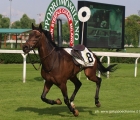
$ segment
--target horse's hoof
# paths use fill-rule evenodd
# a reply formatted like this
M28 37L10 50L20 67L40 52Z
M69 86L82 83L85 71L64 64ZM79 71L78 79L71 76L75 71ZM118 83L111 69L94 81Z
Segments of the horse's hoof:
M58 98L56 101L57 104L60 105L62 104L61 100Z
M79 115L79 111L77 109L73 110L75 111L74 114L75 118L76 117Z
M96 107L100 107L101 106L100 102L96 104L95 103Z
M72 108L75 108L75 105L72 101L71 104Z

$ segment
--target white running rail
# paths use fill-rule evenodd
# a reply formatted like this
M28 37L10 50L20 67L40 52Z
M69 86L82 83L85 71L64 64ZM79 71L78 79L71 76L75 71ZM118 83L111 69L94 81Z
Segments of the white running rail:
M137 67L138 59L140 58L140 54L138 53L127 53L113 52L94 52L97 56L101 56L100 61L102 61L103 57L107 57L107 63L109 66L110 62L110 57L131 57L136 58L135 61L134 76L135 78L137 75ZM27 82L26 81L26 59L27 55L24 54L22 50L4 50L0 49L0 53L14 53L21 54L23 57L23 83ZM107 77L109 77L109 71L107 74ZM29 52L32 53L33 53L33 51ZM100 73L98 76L100 77ZM35 52L38 53L38 51Z

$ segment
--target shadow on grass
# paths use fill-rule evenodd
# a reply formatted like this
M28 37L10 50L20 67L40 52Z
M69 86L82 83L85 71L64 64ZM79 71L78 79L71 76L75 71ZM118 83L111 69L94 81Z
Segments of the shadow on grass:
M68 110L67 106L54 106L50 107L44 108L28 107L20 107L15 111L20 112L28 111L36 113L39 115L45 115L43 114L48 115L46 114L50 115L54 115L67 116L67 115L63 113L65 112L71 115L73 114L71 112L70 114L69 108ZM87 112L91 115L95 115L93 111L92 112L93 108L94 107L90 108L92 107L78 107L75 109L78 109L79 113L82 112Z
M34 80L38 81L42 81L45 80L41 77L35 77Z

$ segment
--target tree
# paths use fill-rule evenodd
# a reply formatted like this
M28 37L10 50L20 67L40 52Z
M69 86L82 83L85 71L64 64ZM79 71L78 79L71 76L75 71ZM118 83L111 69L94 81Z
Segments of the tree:
M0 14L0 28L9 28L10 19L7 17L2 17L4 16ZM0 33L0 41L4 39L4 35Z
M20 21L16 21L12 24L11 28L15 28L16 29L17 28L18 29L22 28L21 27Z
M139 37L140 27L140 23L139 25L140 21L140 17L136 15L132 15L128 17L125 21L125 44L129 44L127 45L133 44L134 47L137 47L139 42Z
M71 41L70 40L70 33L69 29L68 22L65 22L62 27L63 40L67 42Z
M31 25L32 23L35 24L35 19L30 19L25 13L20 20L20 24L21 28L31 28Z
M7 17L2 17L4 16L0 14L0 28L9 28L10 19Z

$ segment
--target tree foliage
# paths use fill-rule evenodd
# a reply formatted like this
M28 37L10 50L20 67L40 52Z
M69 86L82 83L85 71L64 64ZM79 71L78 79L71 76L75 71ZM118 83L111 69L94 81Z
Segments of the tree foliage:
M0 28L9 28L9 24L10 20L8 17L2 17L4 16L0 14Z
M4 16L0 14L0 28L9 28L10 19L7 17L2 17ZM0 40L2 40L4 36L3 34L0 34Z
M132 15L128 17L127 18L125 21L125 44L131 45L129 44L131 44L135 47L137 47L139 42L140 27L140 17L136 15Z
M19 29L21 28L21 22L20 21L16 21L12 24L12 28Z
M23 29L21 28L26 29L31 28L31 23L34 23L35 25L35 19L33 19L29 18L26 14L23 14L22 18L20 20L16 21L11 24L11 28L19 28ZM8 17L2 17L4 16L0 14L0 28L9 28L10 20Z
M20 20L20 24L21 28L31 28L31 25L32 23L35 24L35 19L30 19L25 13Z
M67 42L69 42L70 38L70 33L69 29L68 22L65 22L62 27L62 29L63 39Z

